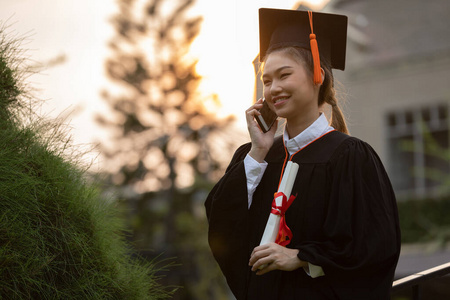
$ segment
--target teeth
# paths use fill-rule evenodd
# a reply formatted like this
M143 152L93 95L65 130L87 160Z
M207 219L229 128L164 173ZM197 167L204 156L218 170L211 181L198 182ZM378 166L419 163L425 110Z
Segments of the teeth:
M279 98L274 102L276 103L283 100L287 99L289 97L281 97L283 98Z

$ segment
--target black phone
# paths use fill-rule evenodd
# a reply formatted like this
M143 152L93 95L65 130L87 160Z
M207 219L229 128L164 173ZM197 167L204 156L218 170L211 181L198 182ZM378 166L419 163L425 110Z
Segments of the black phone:
M263 107L258 111L262 114L257 116L256 115L256 120L259 125L261 129L264 133L268 132L278 117L275 112L272 111L269 107L266 101L263 98Z

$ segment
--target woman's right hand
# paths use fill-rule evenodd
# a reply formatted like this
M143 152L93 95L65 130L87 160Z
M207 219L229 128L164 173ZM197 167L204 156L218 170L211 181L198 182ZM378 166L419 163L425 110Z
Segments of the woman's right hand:
M262 107L263 100L259 99L256 103L246 110L246 117L247 125L251 140L252 146L249 155L254 159L259 162L263 162L266 155L273 144L274 138L278 123L278 121L276 121L268 132L263 133L255 119L256 115L260 115L259 111Z

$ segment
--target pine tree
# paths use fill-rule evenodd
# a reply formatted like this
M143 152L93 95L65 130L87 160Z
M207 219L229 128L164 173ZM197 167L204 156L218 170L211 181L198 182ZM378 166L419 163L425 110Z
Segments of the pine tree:
M213 260L207 245L207 227L203 204L208 192L228 161L235 146L232 142L234 136L227 129L231 119L219 120L206 108L206 104L217 105L217 96L202 97L196 89L201 78L195 72L196 61L187 56L190 46L200 29L201 17L188 17L189 10L195 2L191 0L166 1L155 0L141 1L123 0L119 2L119 12L112 20L117 34L110 44L113 54L106 62L107 72L115 86L120 86L119 91L102 93L112 110L111 116L99 116L99 122L114 132L110 145L103 144L106 164L111 167L111 180L118 188L117 193L130 211L130 223L133 229L132 238L141 251L157 255L162 252L164 256L174 257L180 267L168 276L169 283L184 287L175 295L180 299L219 299L223 296L225 288L216 264Z

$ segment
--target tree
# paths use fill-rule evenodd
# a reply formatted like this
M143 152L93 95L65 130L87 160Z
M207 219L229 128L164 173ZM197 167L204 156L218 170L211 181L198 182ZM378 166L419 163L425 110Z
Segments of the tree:
M187 56L190 44L200 31L201 17L188 17L189 8L194 4L193 0L164 1L158 0L139 1L123 0L119 2L119 12L112 20L117 34L110 44L113 54L106 62L107 74L120 90L114 93L105 91L103 95L113 111L111 117L99 116L99 122L109 128L115 133L109 146L103 144L106 165L110 166L111 180L118 188L116 192L129 209L134 242L141 251L152 249L156 255L162 251L166 257L174 257L181 267L167 278L169 282L184 287L175 295L180 299L219 299L225 294L219 271L207 247L206 224L203 205L206 195L229 159L234 146L232 142L234 136L227 128L231 118L219 120L207 109L208 105L218 105L217 95L203 96L196 90L200 79L195 70L196 61Z

